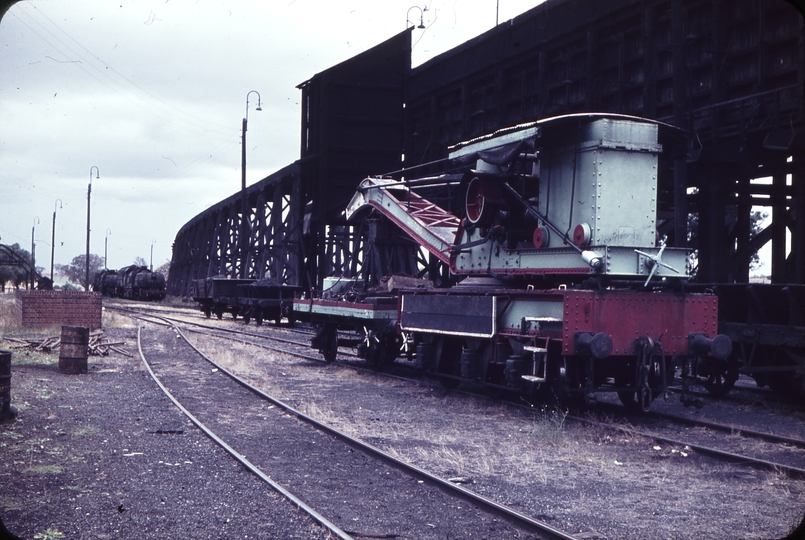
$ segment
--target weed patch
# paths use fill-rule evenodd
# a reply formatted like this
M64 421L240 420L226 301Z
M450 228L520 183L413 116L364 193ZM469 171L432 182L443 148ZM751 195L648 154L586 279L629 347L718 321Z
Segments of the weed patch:
M50 474L58 474L62 472L62 467L55 465L39 465L26 468L23 472L27 473L31 473L43 475Z

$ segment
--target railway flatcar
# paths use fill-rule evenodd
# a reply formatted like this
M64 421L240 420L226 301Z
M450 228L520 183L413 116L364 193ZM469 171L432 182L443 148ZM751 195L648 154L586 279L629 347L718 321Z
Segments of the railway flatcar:
M398 310L397 297L400 281L408 287L415 286L418 280L397 276L393 276L379 287L375 287L370 293L366 292L364 282L356 279L326 278L320 298L296 298L293 302L295 317L314 326L317 330L311 345L321 352L328 363L336 359L338 346L355 347L359 355L375 368L380 369L384 364L392 362L400 353L401 337L397 329Z
M444 171L416 179L408 168L405 179L374 176L363 181L345 211L348 220L375 213L406 233L449 270L455 284L445 289L427 285L400 289L384 317L392 315L391 324L377 321L385 296L366 291L351 302L322 297L296 300L294 309L317 324L318 332L312 343L328 360L334 358L340 342L339 329L358 327L362 319L367 322L364 340L392 345L364 349L377 362L393 356L397 344L414 349L417 367L451 385L466 381L526 394L545 394L565 400L593 401L600 392L614 392L626 406L648 410L656 397L665 393L676 369L680 369L686 392L696 379L697 367L729 358L732 341L718 330L718 296L687 291L689 249L668 246L659 234L659 212L668 210L673 161L685 151L684 135L676 128L653 120L613 114L574 114L507 128L451 147ZM462 210L455 213L439 206L428 194L447 186L461 186ZM693 402L685 391L682 401Z
M246 325L253 319L258 326L265 320L273 320L278 326L285 318L291 327L295 322L295 315L293 311L293 296L300 291L302 287L283 285L272 279L239 279L220 276L211 278L194 280L191 284L191 296L208 319L214 313L218 319L222 319L224 314L229 312L234 320L240 315Z
M241 310L238 304L238 293L237 286L242 285L248 285L254 283L256 279L235 279L222 276L194 280L191 285L191 297L208 319L214 313L218 319L222 319L225 313L229 313L236 319Z

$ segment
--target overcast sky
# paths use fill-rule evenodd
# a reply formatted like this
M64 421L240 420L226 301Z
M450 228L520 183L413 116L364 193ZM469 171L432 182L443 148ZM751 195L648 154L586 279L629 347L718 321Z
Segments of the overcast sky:
M256 112L257 95L249 96L247 147L247 182L248 186L299 158L299 83L403 31L408 17L412 24L420 23L420 10L412 0L192 0L35 0L16 3L2 18L0 30L0 244L18 243L30 251L32 226L35 230L36 262L49 273L53 211L57 207L55 263L64 264L85 252L87 191L91 167L99 167L100 179L93 177L91 203L91 253L104 256L104 240L108 238L108 267L119 268L141 257L157 266L171 259L171 245L178 229L195 215L240 189L241 126L249 90L260 92L263 111ZM425 30L414 29L414 66L495 26L539 4L540 0L427 0L424 15Z

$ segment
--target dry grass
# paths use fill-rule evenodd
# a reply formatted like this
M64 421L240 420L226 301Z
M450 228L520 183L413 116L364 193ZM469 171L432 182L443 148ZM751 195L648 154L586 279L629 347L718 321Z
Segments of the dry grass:
M298 362L247 344L230 343L222 344L214 338L199 336L193 339L196 346L211 358L233 372L244 375L264 391L280 399L293 402L300 411L326 424L331 425L355 437L367 440L382 440L384 450L405 461L422 465L438 463L444 474L450 476L488 476L502 474L511 475L513 481L530 476L542 477L547 482L543 452L554 453L556 448L568 446L564 411L549 409L536 410L519 422L516 440L502 446L480 435L476 438L468 434L466 425L447 426L441 429L396 421L394 412L345 407L322 402L322 385L336 385L341 381L360 379L368 384L367 375L349 370L327 370L325 374L312 373ZM485 399L472 400L425 396L426 403L448 415L460 415L464 417L486 416L489 426L511 420L507 413L489 405ZM379 415L388 421L371 421Z
M105 328L109 327L122 328L136 328L137 324L135 320L128 316L121 313L103 308L102 315L102 326Z
M21 327L21 309L16 300L16 295L12 293L0 294L0 333L4 333L18 331Z
M12 365L50 365L58 363L58 355L52 352L48 353L40 351L18 350L12 350Z

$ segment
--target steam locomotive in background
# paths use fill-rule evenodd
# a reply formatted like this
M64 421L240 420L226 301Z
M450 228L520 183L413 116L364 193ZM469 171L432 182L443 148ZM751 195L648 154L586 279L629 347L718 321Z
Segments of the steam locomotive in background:
M163 300L166 295L166 281L164 275L158 272L150 271L146 266L130 265L117 270L105 269L96 273L93 285L94 290L101 293L105 296L150 301L156 301Z

